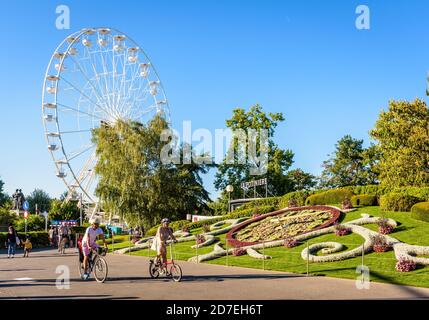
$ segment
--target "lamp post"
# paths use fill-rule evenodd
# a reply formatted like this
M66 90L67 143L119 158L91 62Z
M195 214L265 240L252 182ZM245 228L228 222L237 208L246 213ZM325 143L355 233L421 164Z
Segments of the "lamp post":
M231 210L231 193L232 193L234 189L232 185L228 185L226 188L226 192L227 191L229 195L228 207L228 211L230 214Z
M82 216L83 202L82 197L82 193L80 193L80 226L82 226L82 221L83 223L82 218L83 218Z
M42 214L45 218L45 232L47 232L47 226L48 216L48 212L45 210Z

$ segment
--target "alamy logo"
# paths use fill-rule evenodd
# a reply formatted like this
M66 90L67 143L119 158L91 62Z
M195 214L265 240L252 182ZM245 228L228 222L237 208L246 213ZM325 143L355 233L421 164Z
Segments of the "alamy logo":
M60 5L56 7L56 14L60 15L56 18L55 25L58 30L70 29L70 10L68 6L66 5Z
M370 10L368 6L364 5L360 5L356 7L355 13L360 15L356 18L355 23L355 25L358 30L369 30L370 28Z

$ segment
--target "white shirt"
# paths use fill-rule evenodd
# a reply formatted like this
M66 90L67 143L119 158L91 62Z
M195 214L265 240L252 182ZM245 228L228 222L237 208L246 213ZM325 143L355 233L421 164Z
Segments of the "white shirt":
M82 240L83 243L92 244L96 241L97 237L98 236L104 233L102 229L100 227L94 230L92 227L88 227Z

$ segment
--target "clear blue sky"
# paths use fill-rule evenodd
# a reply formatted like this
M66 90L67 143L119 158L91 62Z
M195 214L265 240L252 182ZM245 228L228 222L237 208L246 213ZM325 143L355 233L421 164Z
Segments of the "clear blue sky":
M61 194L65 188L55 176L54 166L48 153L43 134L41 118L41 94L44 72L50 56L58 43L71 32L87 27L109 26L123 31L139 43L152 60L164 84L172 112L173 126L180 130L182 120L191 120L194 128L223 128L234 107L247 107L258 102L268 111L283 112L287 120L278 127L275 140L283 148L291 148L295 154L295 166L316 174L320 174L322 162L333 149L335 142L345 134L364 139L369 144L368 132L373 125L380 110L386 107L389 99L404 99L425 98L426 74L429 69L429 3L425 1L354 1L350 0L326 1L269 1L263 0L175 1L0 1L1 50L0 55L0 95L1 99L0 128L1 137L0 176L5 182L8 193L19 187L27 194L37 187L44 189L54 196ZM55 25L55 7L61 4L69 5L71 12L71 30L56 30ZM360 4L368 5L371 11L371 30L357 30L355 26L355 9ZM212 186L213 176L212 172L205 179L206 187L215 194Z

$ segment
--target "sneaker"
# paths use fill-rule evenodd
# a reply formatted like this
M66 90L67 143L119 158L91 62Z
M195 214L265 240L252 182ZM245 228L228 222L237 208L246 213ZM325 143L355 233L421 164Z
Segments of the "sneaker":
M7 258L8 258L9 260L10 256L9 254Z
M89 278L89 274L87 273L86 272L83 276L83 279L86 280Z

